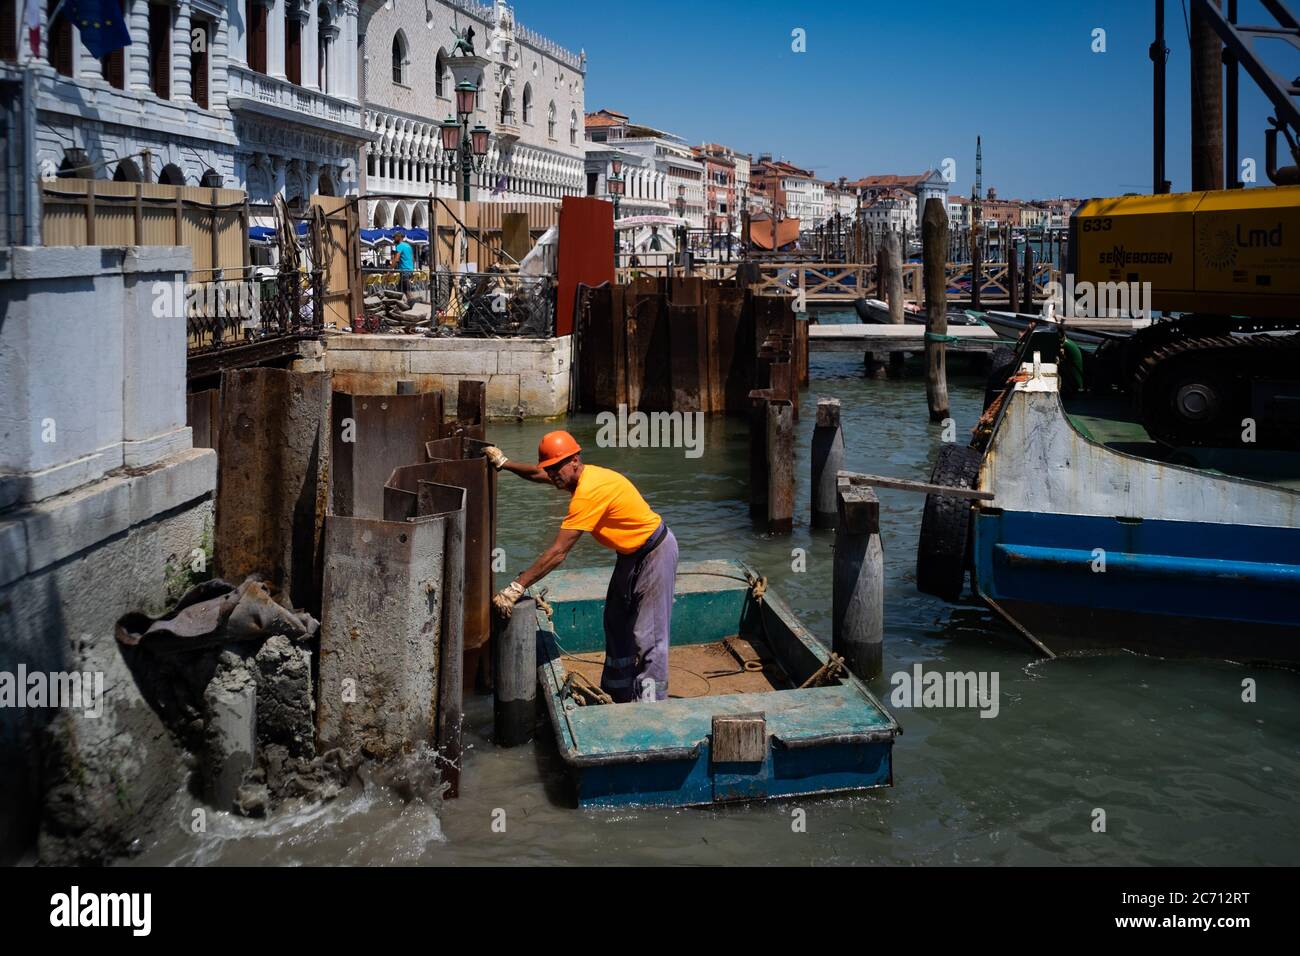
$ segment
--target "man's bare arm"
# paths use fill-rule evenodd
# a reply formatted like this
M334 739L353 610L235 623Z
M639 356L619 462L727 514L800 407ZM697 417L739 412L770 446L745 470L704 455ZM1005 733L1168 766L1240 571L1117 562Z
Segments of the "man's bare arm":
M581 536L583 532L576 530L560 529L555 540L537 559L533 564L516 578L519 584L526 588L540 580L562 563Z
M545 470L535 465L510 460L501 465L501 470L509 471L527 480L539 483L551 483Z

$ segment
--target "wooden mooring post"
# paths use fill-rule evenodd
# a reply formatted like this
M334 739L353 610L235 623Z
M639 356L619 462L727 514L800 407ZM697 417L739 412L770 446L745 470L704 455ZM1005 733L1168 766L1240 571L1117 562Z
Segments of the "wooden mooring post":
M794 504L794 406L789 400L768 400L766 404L766 448L768 477L767 490L767 531L772 534L788 534L792 531Z
M1015 243L1008 227L1006 244L1007 256L1007 287L1009 299L1009 307L1011 312L1016 313L1020 311L1020 299L1018 255Z
M923 217L923 268L927 314L926 337L926 389L930 420L934 422L944 421L949 415L949 399L946 378L947 297L947 282L945 270L948 241L948 223L942 200L932 197L926 201Z
M509 619L502 621L496 614L497 630L493 640L494 714L494 743L501 747L514 747L533 740L536 716L537 660L536 652L537 606L533 597L524 596L516 603Z
M879 504L876 494L870 487L842 480L837 483L837 517L833 563L833 597L832 650L844 658L851 671L860 679L867 680L881 674L883 653L883 604L884 572L883 553L879 532Z
M837 522L837 500L838 472L843 469L845 449L841 425L841 403L837 398L818 399L816 420L811 443L811 523L813 528L834 529Z

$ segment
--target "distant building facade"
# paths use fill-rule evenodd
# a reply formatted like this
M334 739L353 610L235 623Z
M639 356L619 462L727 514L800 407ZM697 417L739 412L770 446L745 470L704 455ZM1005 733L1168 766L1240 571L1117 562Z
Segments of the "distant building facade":
M704 165L681 137L655 128L631 122L627 115L603 109L584 117L585 134L589 144L598 144L638 157L634 172L657 191L652 199L666 201L669 215L682 215L691 229L705 230L706 207ZM600 164L609 160L607 155L589 146L587 171L588 189L592 188L591 175L602 176ZM623 195L630 196L631 182Z
M449 57L455 43L454 30L474 29L474 51L489 62L473 79L479 89L470 125L483 124L492 134L483 168L470 174L472 200L555 200L585 193L585 150L581 124L585 94L585 54L571 52L517 23L513 8L501 0L486 6L470 0L428 0L420 6L407 0L362 0L361 25L364 36L364 128L373 140L365 152L363 174L367 193L396 194L366 202L368 223L375 226L424 226L425 208L419 201L433 195L448 199L460 199L460 164L442 148L439 123L456 113L455 92Z

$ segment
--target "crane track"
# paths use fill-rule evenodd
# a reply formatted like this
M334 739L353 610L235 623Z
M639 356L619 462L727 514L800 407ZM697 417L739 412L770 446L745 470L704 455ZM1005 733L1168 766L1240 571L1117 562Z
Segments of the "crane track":
M1259 333L1255 324L1244 321L1216 334L1179 338L1167 335L1136 362L1133 397L1150 435L1171 446L1237 447L1250 440L1256 448L1294 448L1300 446L1300 423L1294 414L1273 414L1267 395L1262 406L1259 386L1277 382L1289 396L1300 395L1300 331L1291 326L1276 327L1277 334ZM1249 434L1243 421L1252 419L1256 425Z

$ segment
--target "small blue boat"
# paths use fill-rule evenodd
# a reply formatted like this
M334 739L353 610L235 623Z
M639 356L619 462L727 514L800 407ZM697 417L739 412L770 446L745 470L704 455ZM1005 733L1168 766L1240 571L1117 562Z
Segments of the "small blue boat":
M561 756L573 778L580 807L685 806L791 797L892 786L892 743L902 729L860 680L835 665L829 652L749 567L733 561L683 562L678 569L669 658L669 700L626 704L586 703L599 679L604 646L603 615L608 569L558 571L547 577L551 619L539 613L539 683Z

